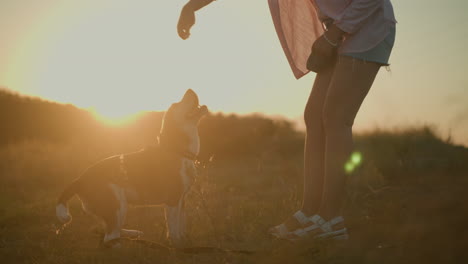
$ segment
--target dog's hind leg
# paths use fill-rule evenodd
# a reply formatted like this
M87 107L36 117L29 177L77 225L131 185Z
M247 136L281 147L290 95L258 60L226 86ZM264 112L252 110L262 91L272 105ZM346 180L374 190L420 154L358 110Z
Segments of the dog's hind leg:
M118 202L117 210L113 210L106 214L103 218L106 224L106 233L103 240L105 246L107 244L113 247L120 247L120 244L118 240L121 236L122 232L122 227L124 224L127 211L127 203L125 194L124 189L114 184L110 184L110 188L111 188ZM108 244L111 243L112 245Z

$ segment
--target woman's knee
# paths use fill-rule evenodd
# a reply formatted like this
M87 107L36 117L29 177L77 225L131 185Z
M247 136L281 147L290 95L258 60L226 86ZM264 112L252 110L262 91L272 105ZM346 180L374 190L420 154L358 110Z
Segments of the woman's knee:
M326 104L322 111L322 117L324 129L327 134L334 133L332 132L337 132L351 128L353 127L354 119L349 117L349 113L346 113L342 107L329 104Z
M309 130L313 128L317 128L322 126L322 109L318 107L311 105L307 105L305 110L304 113L304 119L306 128Z

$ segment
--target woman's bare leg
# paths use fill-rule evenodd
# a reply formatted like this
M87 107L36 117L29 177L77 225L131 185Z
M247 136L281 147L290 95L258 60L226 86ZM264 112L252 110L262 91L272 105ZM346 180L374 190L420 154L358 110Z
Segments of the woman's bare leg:
M325 142L325 136L322 119L322 111L333 71L333 66L316 76L308 101L305 108L304 117L307 131L304 147L304 184L303 203L301 209L308 217L318 212L321 203L324 178ZM301 226L295 218L291 216L283 222L289 230L294 230Z
M352 127L356 115L363 101L372 85L380 67L379 64L364 61L344 56L340 56L335 68L328 90L323 109L323 114L324 130L326 135L325 152L325 177L323 189L323 195L320 208L319 213L324 219L328 220L340 215L343 205L345 197L345 191L346 173L344 167L351 154L353 146L352 133Z
M322 117L322 113L329 85L334 71L334 67L330 67L316 76L312 90L305 108L304 117L306 128L306 137L304 149L304 186L302 210L306 215L312 215L318 212L321 204L323 191L325 162L325 144L326 140Z

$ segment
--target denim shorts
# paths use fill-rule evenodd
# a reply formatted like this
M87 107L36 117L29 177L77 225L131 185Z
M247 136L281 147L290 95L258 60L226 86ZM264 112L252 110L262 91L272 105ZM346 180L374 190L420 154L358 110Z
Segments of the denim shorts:
M383 65L384 66L389 66L389 58L395 41L396 31L395 27L392 27L391 31L383 41L373 48L367 51L355 53L345 53L340 55L349 56L358 59L370 62L375 62Z

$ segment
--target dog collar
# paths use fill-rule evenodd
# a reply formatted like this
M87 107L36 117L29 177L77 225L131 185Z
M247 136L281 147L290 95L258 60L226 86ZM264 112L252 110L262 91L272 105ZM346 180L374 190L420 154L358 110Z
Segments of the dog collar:
M171 152L193 161L196 161L198 157L197 154L194 153L186 150L181 150L176 148L172 148L164 145L161 145L161 143L159 143L159 147L166 150L166 151Z

